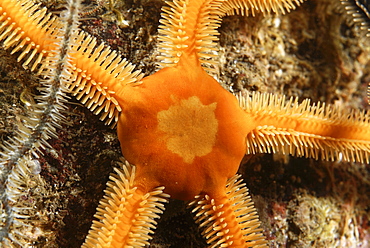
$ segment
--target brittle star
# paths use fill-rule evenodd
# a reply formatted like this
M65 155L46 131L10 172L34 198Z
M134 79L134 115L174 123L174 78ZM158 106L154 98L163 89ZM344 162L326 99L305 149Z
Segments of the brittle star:
M193 148L194 147L190 147L190 153L189 151L184 153L184 152L177 149L176 140L174 141L173 142L171 137L169 137L168 140L172 140L168 143L167 141L167 149L178 155L183 159L185 163L191 164L192 161L197 157L202 157L203 152L204 153L208 154L209 152L206 147L203 149L207 150L205 151L201 149L196 149L196 151L192 150ZM216 106L212 106L212 103L211 103L207 105L203 103L201 103L199 99L196 98L198 97L189 97L187 98L182 100L178 100L174 98L169 101L173 101L178 103L178 106L183 107L187 107L195 105L203 105L205 106L199 109L204 109L204 113L200 113L201 115L205 114L206 117L210 112L212 113L216 108ZM176 52L176 56L170 57L170 60L171 64L174 60L175 62L174 64L178 63L179 65L173 66L176 67L178 66L181 67L181 61L186 61L190 63L195 63L193 62L195 61L191 62L187 60L187 56L185 52L185 55L180 53L180 56L177 57L177 53ZM190 197L185 195L183 195L177 190L176 189L176 185L169 186L171 185L170 183L167 187L169 188L169 193L171 194L175 197L182 199L187 199ZM160 117L156 117L165 121L164 122L164 123L168 122L172 124L173 124L172 117L167 114L167 112L163 111L165 112L159 112L162 113L157 115ZM284 105L284 100L279 99L277 98L271 97L272 100L269 100L278 105L286 106L289 110L290 104L286 105ZM175 106L171 106L173 107L164 108L166 109L172 113L179 113L180 115L184 115L186 114L178 111L176 110L179 109ZM336 152L333 150L329 149L329 154L330 152L334 153L329 155L325 154L326 153L321 154L323 156L327 156L326 158L328 159L337 156ZM317 151L313 150L311 154L307 156L312 156L316 158L316 156L321 156L319 155L321 151ZM214 119L212 115L207 119L211 121L210 122L206 122L211 125L209 128L211 129L211 130L215 128L215 124L212 127L212 121L210 120L214 120ZM345 159L354 160L354 158L350 157L354 155L344 153L344 155ZM361 158L362 154L361 151L356 152L355 150L355 158L357 155L357 159L363 159ZM169 131L166 129L168 125L163 125L165 126L159 125L159 129L162 130ZM253 111L261 111L261 106L258 105L258 103ZM297 151L298 155L306 155L304 154L308 151L301 150L303 151ZM260 97L258 94L253 98L253 103L254 101L258 102L259 98ZM258 147L257 145L257 150L259 151L266 152L263 147ZM201 70L195 75L205 75L205 73ZM276 106L269 105L269 106L273 112L273 110L279 110L274 107ZM132 157L133 152L131 151L126 153L128 156L125 157L130 157L130 153ZM134 160L141 156L136 156L131 158L131 161L136 161ZM193 196L195 193L190 191L190 193L186 193L187 190L185 190L185 193ZM187 68L183 65L183 70L178 73L183 73ZM263 139L261 145L265 142L268 142L266 144L272 142L268 140L263 141ZM223 184L217 183L216 182L215 187L216 188L220 185L225 185ZM284 134L278 132L273 134L277 135L281 134L283 138ZM183 126L185 124L183 123L176 124L175 122L176 125L170 125L173 126L179 125ZM367 118L360 114L359 115L359 119L363 118ZM296 151L292 150L288 152L295 154L297 152ZM145 85L145 78L143 81L144 83L143 83L136 87L140 87L140 85ZM325 111L322 109L318 108L319 110L316 109L315 111ZM207 188L206 192L207 191L208 191L212 192L213 190ZM79 83L78 81L77 83L73 85L73 87L77 85L77 88ZM185 143L190 144L191 144L191 140L186 140L189 141ZM128 140L121 140L121 143L123 143L127 141ZM177 58L180 58L180 62L176 62ZM118 97L118 90L116 90L115 93ZM283 148L275 147L273 148L278 149L282 149L283 151ZM207 106L212 110L211 112L208 108L208 111L206 107ZM127 149L124 147L130 147L128 146L123 146L122 150L123 149ZM266 99L265 101L267 102L268 97L266 94ZM251 104L249 101L251 100L249 99L250 100L247 99L248 104ZM174 89L170 92L175 92L176 90ZM189 75L184 75L184 79L185 78ZM264 134L269 136L268 132ZM229 240L232 240L232 237L230 236ZM83 89L84 85L79 89ZM241 101L241 105L243 105L243 101ZM174 182L177 180L172 180L170 181ZM154 163L154 160L149 161ZM223 94L220 93L220 95L218 95L218 97ZM183 127L186 129L187 125ZM208 139L205 137L204 141ZM234 170L233 175L235 173L235 169L232 170ZM195 68L199 67L200 68L199 66L195 66ZM248 109L245 105L244 108ZM236 163L239 164L240 160ZM166 51L162 53L166 54ZM189 59L191 61L191 55ZM210 77L206 77L204 78L209 78L210 80ZM254 108L252 103L252 109ZM301 108L305 109L305 106ZM309 109L307 113L310 113ZM155 141L153 141L153 144L155 144ZM141 148L140 151L144 151ZM200 180L196 182L200 182L202 180ZM143 237L147 237L144 234ZM277 143L281 142L282 141L278 141ZM176 77L181 74L176 75ZM221 105L219 101L218 103L220 105ZM287 139L286 141L288 143L289 143ZM216 127L217 130L219 128L217 127ZM252 149L251 152L254 148L250 148ZM134 242L138 242L136 241L131 241ZM216 126L218 126L217 122ZM127 134L128 136L131 134ZM225 177L229 177L231 176L227 176ZM199 191L198 189L195 191ZM165 37L165 34L164 36L161 37ZM149 137L149 133L148 136L146 137ZM314 142L315 144L315 141L311 141ZM160 175L157 176L161 177ZM157 193L159 192L154 191ZM191 75L191 73L188 74ZM92 94L91 97L93 97ZM94 104L93 101L92 104ZM271 132L271 130L268 131ZM171 155L168 156L171 157ZM140 164L140 162L137 163ZM234 242L236 242L235 239ZM161 74L156 74L159 75ZM234 108L237 109L239 108ZM266 110L269 111L271 110ZM237 113L232 113L235 114ZM190 133L192 132L191 130ZM363 155L366 156L368 155Z

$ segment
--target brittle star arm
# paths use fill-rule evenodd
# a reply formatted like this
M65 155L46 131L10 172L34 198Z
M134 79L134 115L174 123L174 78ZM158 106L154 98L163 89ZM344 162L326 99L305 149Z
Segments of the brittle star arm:
M102 43L100 44L91 36L80 30L76 29L73 33L74 44L71 49L74 51L68 54L71 66L69 66L66 81L70 82L65 85L83 103L92 111L96 114L102 113L100 120L106 120L107 124L117 121L121 107L118 103L115 97L115 89L139 82L143 75L138 71L134 71L134 66L116 52L111 49ZM3 45L4 49L12 49L11 53L21 52L17 61L22 61L25 68L29 67L32 71L37 69L41 72L48 69L49 63L48 58L53 57L53 52L57 48L58 37L62 35L61 30L62 24L59 18L47 12L47 8L40 8L40 6L31 1L21 0L8 0L0 2L0 41L3 41Z
M183 54L194 54L198 61L207 72L212 73L216 71L214 67L217 63L217 43L219 34L217 30L220 25L222 18L227 15L233 15L237 14L249 16L250 15L254 16L256 13L269 14L272 12L285 14L305 0L274 0L270 1L258 0L223 0L193 1L175 0L166 2L169 6L163 7L162 19L159 28L159 39L160 43L159 50L161 54L158 58L160 67L175 66L180 60Z
M228 180L224 189L223 195L217 195L201 194L196 196L194 200L189 203L189 206L193 208L192 212L195 214L194 218L202 230L202 235L212 247L254 247L258 248L267 247L267 242L265 239L257 211L251 198L249 195L248 190L240 175L235 175Z
M370 159L370 116L368 112L356 110L346 110L323 103L311 104L309 98L299 104L297 99L291 98L287 100L284 96L280 96L271 94L264 94L253 92L251 97L238 97L241 106L249 117L250 123L255 128L246 136L247 150L247 154L266 153L280 153L309 158L320 159L328 161L342 160L352 162L369 163Z
M159 218L159 214L163 213L165 203L170 195L163 193L164 186L157 187L148 192L144 192L135 185L135 166L130 165L127 161L122 161L119 168L115 168L115 173L112 173L106 189L104 198L100 202L97 211L97 213L93 216L99 220L94 220L88 235L82 247L142 247L149 244L150 234L152 234L156 224L155 218Z

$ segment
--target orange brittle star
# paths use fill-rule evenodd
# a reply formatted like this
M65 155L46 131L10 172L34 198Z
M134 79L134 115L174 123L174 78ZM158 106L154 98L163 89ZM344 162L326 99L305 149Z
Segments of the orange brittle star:
M299 103L295 100L272 95L255 93L250 97L234 96L222 88L206 71L212 72L217 36L217 30L224 15L237 13L252 14L256 12L283 12L293 8L300 1L246 1L240 0L188 1L176 0L163 9L160 33L161 70L150 76L143 78L139 72L132 72L133 67L114 52L102 45L98 46L93 38L82 32L76 34L75 43L72 47L69 87L90 109L103 113L103 119L118 120L118 134L124 156L134 167L126 163L114 174L96 215L99 221L95 221L84 246L89 247L109 247L144 246L150 238L151 229L155 228L155 221L169 195L174 198L184 200L196 198L192 203L197 220L204 229L203 235L212 246L251 247L264 247L265 243L259 224L258 218L244 185L234 176L245 153L249 154L277 152L326 160L334 160L341 156L347 161L368 162L370 149L369 116L365 113L356 111L348 112L322 105L310 105L309 100ZM58 20L50 19L50 25L35 28L41 29L38 35L45 36L42 41L22 38L22 28L12 24L1 35L5 48L13 48L13 52L21 50L20 60L26 57L24 64L36 70L43 58L53 53L52 43L42 44L45 40L50 42L59 25ZM33 9L28 10L37 22L47 23L43 15ZM8 11L3 10L3 27L8 25ZM30 6L21 1L21 5ZM17 1L9 1L9 5Z

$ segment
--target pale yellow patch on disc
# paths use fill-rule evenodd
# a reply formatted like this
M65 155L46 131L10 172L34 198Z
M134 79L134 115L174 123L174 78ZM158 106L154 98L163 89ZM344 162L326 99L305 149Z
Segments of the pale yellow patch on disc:
M206 155L211 152L216 141L216 137L218 129L218 121L215 116L216 102L208 105L203 105L197 96L193 96L187 99L179 101L168 109L158 112L157 117L159 130L164 132L167 149L183 158L185 163L192 163L196 156L201 157Z

